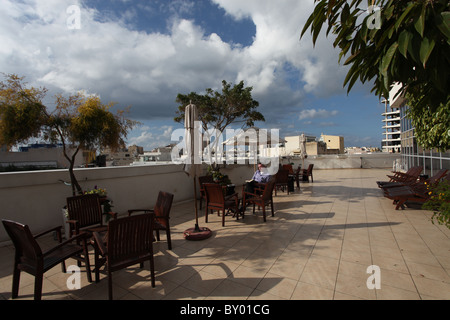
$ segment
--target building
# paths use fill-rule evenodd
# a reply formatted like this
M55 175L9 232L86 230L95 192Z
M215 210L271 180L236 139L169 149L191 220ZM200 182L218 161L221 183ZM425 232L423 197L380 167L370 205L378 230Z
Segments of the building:
M391 94L388 100L381 101L385 103L385 112L381 115L385 118L383 118L383 128L382 151L392 153L396 152L400 152L401 146L401 135L400 112L399 104L393 103L395 96L396 91ZM391 105L388 107L388 103Z
M316 136L306 135L306 153L311 156L321 155L328 154L344 154L344 137L327 135L322 134L318 141L316 141ZM300 155L300 135L298 136L293 136L285 137L286 142L284 152L286 156L293 156Z
M326 145L326 154L344 154L345 150L344 141L344 137L340 136L336 136L326 135L322 134L319 140L320 141L324 142Z
M443 152L425 149L418 145L415 135L415 129L411 121L407 116L408 105L406 99L402 96L396 96L396 94L400 88L400 85L396 85L391 89L390 96L390 106L399 109L400 125L401 165L401 169L406 170L414 166L422 166L424 170L423 173L431 176L438 170L445 168L446 169L450 169L450 150Z
M134 145L127 148L116 150L112 150L108 148L103 150L101 156L105 157L106 166L127 166L131 165L139 158L140 154L144 153L143 148Z
M27 169L31 170L36 169L65 169L69 167L69 163L65 157L62 146L55 144L37 143L19 147L17 151L10 151L5 147L0 148L0 167L5 168ZM90 151L84 151L78 153L75 160L75 166L82 166L90 156ZM68 149L69 157L74 153L75 149Z
M159 162L157 161L164 162L171 161L172 159L172 150L175 145L168 145L168 146L156 148L149 152L144 152L139 155L138 165L139 164L150 162Z

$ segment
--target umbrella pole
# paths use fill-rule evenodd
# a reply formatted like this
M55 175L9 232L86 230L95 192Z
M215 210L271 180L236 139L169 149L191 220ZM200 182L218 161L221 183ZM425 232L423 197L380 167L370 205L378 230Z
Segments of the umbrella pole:
M197 195L197 193L195 179L195 175L194 177L194 190L195 212L195 227L189 229L184 232L184 238L187 240L194 240L192 241L203 240L208 238L212 235L212 231L208 228L204 227L200 228L199 226L198 219Z
M196 220L195 227L195 232L199 232L200 231L199 227L198 218L198 214L197 193L196 186L195 175L193 179L194 185L194 190L195 208L195 216Z

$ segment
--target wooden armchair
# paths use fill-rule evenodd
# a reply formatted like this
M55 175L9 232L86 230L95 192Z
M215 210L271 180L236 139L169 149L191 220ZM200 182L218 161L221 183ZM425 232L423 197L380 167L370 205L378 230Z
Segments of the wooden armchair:
M204 189L203 184L208 183L214 183L212 175L208 175L206 176L200 176L198 177L200 196L201 194L200 203L200 211L202 208L202 204L204 199L206 202L206 194Z
M282 191L286 190L288 195L289 195L289 189L288 185L289 181L289 171L284 169L280 169L275 176L275 196L277 196L277 190L281 190Z
M243 189L243 211L242 213L244 217L247 204L253 204L253 213L255 213L255 206L257 205L262 208L263 214L263 219L266 223L266 206L271 205L271 213L274 217L273 196L273 190L275 186L275 178L272 177L268 183L262 184L258 184L255 189L254 193L247 192Z
M106 263L106 267L108 276L108 296L111 301L113 297L112 284L112 273L117 271L139 263L142 269L144 261L149 260L150 264L151 284L155 288L154 262L153 255L153 235L154 215L150 213L126 217L109 221L106 238L97 232L92 233L99 249L95 254L101 254ZM102 258L96 257L96 261L103 264ZM96 266L97 271L100 266Z
M295 179L297 189L300 189L300 177L301 167L300 164L294 173L294 181Z
M66 198L67 203L68 219L67 223L70 225L70 236L77 235L81 231L85 231L92 235L95 231L99 232L106 231L107 227L103 223L103 213L98 194L86 194ZM110 213L116 219L116 213Z
M309 177L311 177L311 182L313 182L313 170L314 164L309 164L308 168L307 169L303 169L302 173L303 179L303 181L308 181L309 183Z
M132 209L128 210L128 216L135 212L141 212L150 213L154 214L155 218L154 229L156 232L157 240L160 241L160 230L165 230L168 244L168 249L172 250L171 238L170 225L169 221L171 208L173 201L174 195L170 193L166 192L160 191L158 195L157 201L153 209Z
M86 234L82 233L72 238L62 242L61 231L61 226L53 228L33 236L28 226L9 220L1 220L15 247L15 254L12 289L12 299L17 298L19 289L20 275L21 271L25 271L35 277L34 296L34 300L41 300L42 296L43 274L61 262L62 270L66 274L65 260L81 253L86 257L85 262L87 273L88 281L92 282L90 267L87 251ZM56 232L59 242L59 244L43 252L36 239L51 232ZM72 243L79 240L82 245Z
M232 194L234 195L225 196L226 189L219 184L211 183L205 183L204 187L206 195L206 200L205 221L207 224L208 220L208 210L212 211L217 210L219 215L222 210L222 226L225 226L225 217L228 212L233 211L234 215L239 219L239 201L237 193Z
M282 166L282 169L287 170L288 170L289 174L294 174L293 168L291 164L286 164Z

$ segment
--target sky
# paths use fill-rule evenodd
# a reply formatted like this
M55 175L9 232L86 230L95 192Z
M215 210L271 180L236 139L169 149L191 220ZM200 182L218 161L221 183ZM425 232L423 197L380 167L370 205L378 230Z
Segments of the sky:
M256 123L259 128L279 129L281 137L298 135L302 133L319 137L323 134L344 136L345 146L380 146L382 137L382 115L385 107L371 91L371 84L357 84L348 95L343 83L348 67L338 63L339 53L332 45L333 39L322 34L314 47L308 31L301 40L300 34L304 24L313 10L314 0L129 0L0 0L0 73L21 75L29 85L49 89L45 103L50 109L54 108L54 95L59 93L67 96L80 91L99 96L104 103L115 102L118 109L130 108L129 118L141 122L128 135L128 145L135 144L149 150L170 144L173 131L183 126L174 121L178 107L175 96L192 92L203 94L207 88L221 91L222 80L236 84L243 80L246 87L252 87L252 97L259 102L259 110L267 121Z

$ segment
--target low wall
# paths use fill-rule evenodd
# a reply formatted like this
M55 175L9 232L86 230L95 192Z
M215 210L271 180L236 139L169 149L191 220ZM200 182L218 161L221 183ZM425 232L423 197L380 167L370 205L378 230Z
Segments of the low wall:
M310 163L314 163L314 169L352 169L361 168L365 169L376 168L393 168L393 165L396 159L401 159L401 154L373 153L375 154L364 154L342 155L323 155L308 157L304 162L303 168L306 168ZM301 160L296 160L293 162L301 164Z
M159 165L153 166L146 166L74 169L80 185L84 190L93 189L96 185L107 190L109 196L113 201L113 211L123 215L128 209L142 207L154 207L159 190L173 193L175 203L193 199L194 195L194 179L187 176L181 165ZM65 205L66 198L72 195L71 188L59 180L69 181L68 170L50 170L48 171L40 171L5 173L0 173L0 219L9 219L29 225L33 233L37 233L51 227L63 224L62 209ZM234 184L240 185L253 174L253 166L246 165L240 166L231 165L222 170L229 175ZM10 239L1 225L0 230L0 243ZM206 174L206 165L203 170Z

